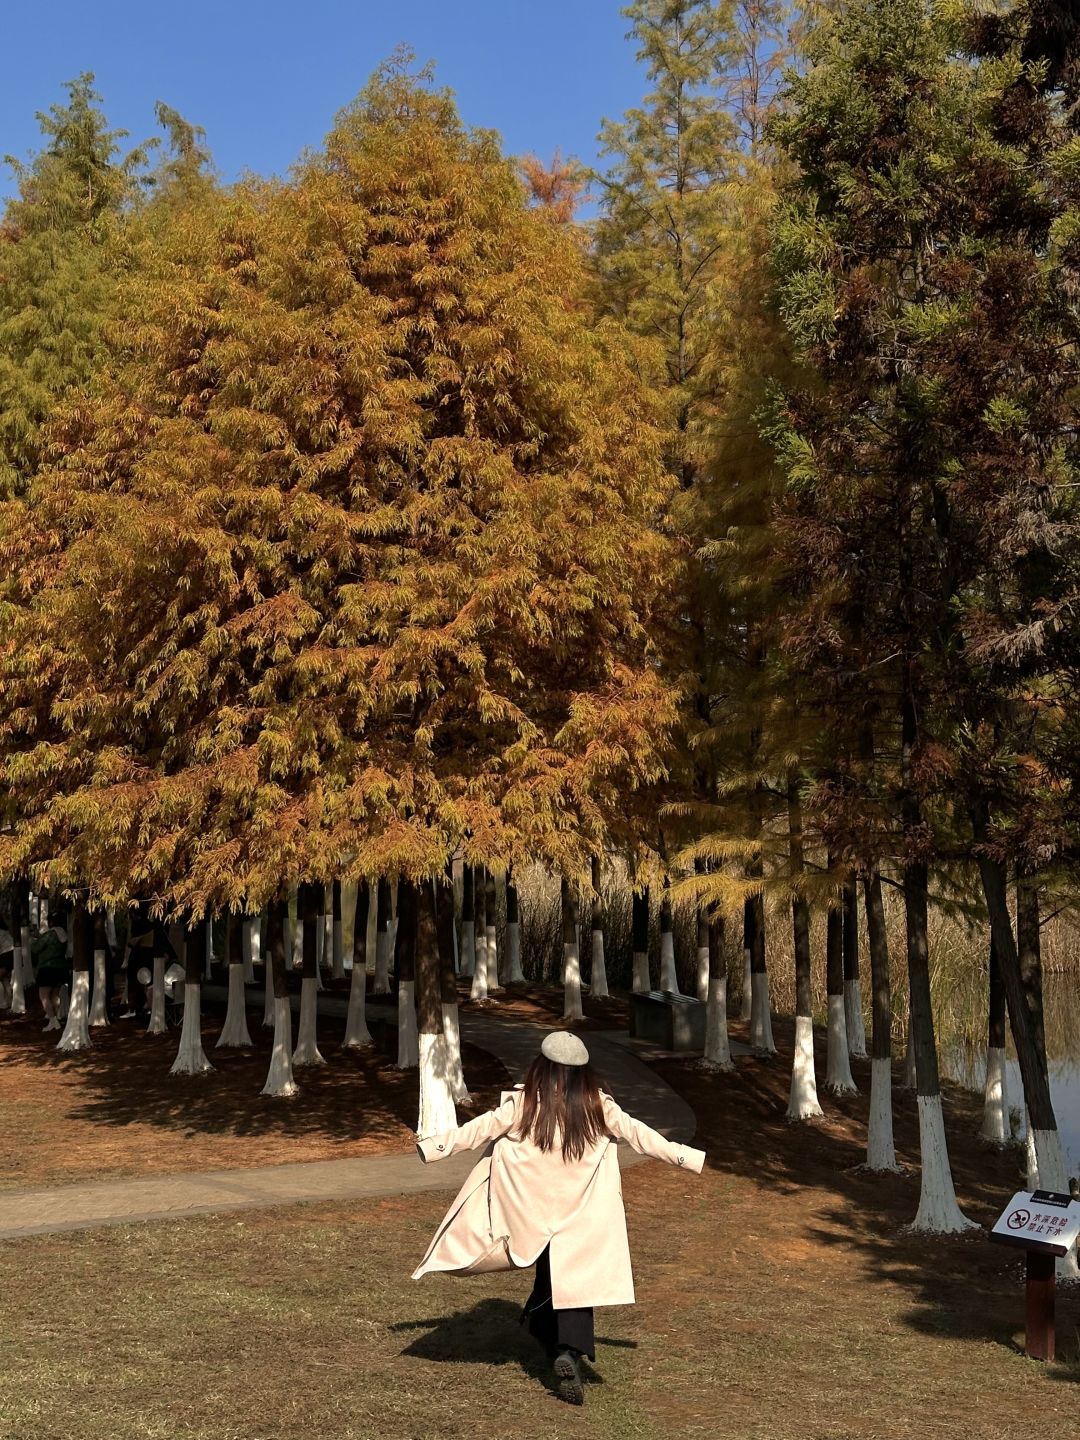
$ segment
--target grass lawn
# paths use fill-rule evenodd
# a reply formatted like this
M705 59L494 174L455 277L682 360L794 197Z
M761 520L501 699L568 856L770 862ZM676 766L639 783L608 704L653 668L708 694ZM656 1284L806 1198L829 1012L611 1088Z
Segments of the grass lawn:
M0 1436L14 1440L308 1440L583 1437L718 1437L722 1440L910 1440L930 1436L1025 1440L1035 1432L1073 1433L1080 1410L1080 1296L1059 1299L1059 1364L1045 1368L1022 1357L1022 1266L981 1236L934 1240L902 1233L917 1204L917 1174L877 1179L859 1171L866 1099L827 1105L827 1122L792 1129L782 1119L788 1066L744 1060L734 1077L705 1078L686 1061L660 1067L697 1108L709 1164L700 1179L649 1163L627 1171L624 1184L640 1303L597 1313L598 1352L583 1412L561 1405L549 1391L543 1356L515 1322L530 1276L408 1279L448 1199L435 1194L43 1237L0 1244L0 1292L4 1297L4 1380L0 1390ZM978 1102L951 1091L948 1111L958 1190L969 1215L986 1222L1019 1179L1017 1154L989 1155L974 1142ZM901 1155L912 1160L917 1142L914 1100L897 1096L897 1131ZM777 1023L778 1044L790 1046L789 1027Z

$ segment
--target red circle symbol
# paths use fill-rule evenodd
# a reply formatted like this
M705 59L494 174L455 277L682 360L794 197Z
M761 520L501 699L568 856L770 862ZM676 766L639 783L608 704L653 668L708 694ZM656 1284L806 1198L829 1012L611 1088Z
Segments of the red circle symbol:
M1030 1212L1023 1209L1018 1209L1010 1213L1006 1222L1008 1227L1012 1230L1018 1231L1024 1229L1030 1220Z

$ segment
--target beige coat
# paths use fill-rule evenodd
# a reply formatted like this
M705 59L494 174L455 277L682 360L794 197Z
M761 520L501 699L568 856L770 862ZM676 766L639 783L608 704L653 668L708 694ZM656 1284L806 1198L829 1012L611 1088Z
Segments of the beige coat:
M520 1140L509 1135L520 1114L523 1093L517 1088L495 1109L449 1132L419 1141L417 1148L425 1161L435 1161L495 1140L493 1150L472 1171L447 1212L413 1278L435 1271L460 1272L486 1267L483 1258L505 1237L510 1265L530 1267L550 1244L552 1302L555 1309L631 1304L635 1301L616 1140L626 1140L636 1152L700 1173L705 1152L674 1143L625 1113L609 1096L603 1095L604 1115L609 1135L587 1150L579 1161L565 1161L559 1148L544 1153L531 1139Z

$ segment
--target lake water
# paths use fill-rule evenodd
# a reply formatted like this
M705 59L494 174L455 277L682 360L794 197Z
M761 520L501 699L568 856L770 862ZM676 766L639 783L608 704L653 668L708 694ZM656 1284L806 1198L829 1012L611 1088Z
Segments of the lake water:
M1046 1023L1049 1077L1057 1122L1072 1174L1080 1174L1080 974L1049 974L1044 977L1044 1006ZM981 1092L985 1083L986 1048L966 1044L950 1045L942 1043L942 1072L951 1080ZM1023 1107L1023 1093L1019 1067L1010 1049L1007 1066L1008 1102L1011 1108ZM972 1015L971 1032L976 1034L985 1017Z

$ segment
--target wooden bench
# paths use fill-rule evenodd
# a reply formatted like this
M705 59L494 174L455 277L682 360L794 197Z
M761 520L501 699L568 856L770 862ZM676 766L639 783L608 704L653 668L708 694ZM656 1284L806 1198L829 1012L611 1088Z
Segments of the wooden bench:
M630 1020L630 1036L651 1042L665 1049L677 1052L704 1052L706 1031L706 1006L694 997L663 991L634 993L631 997Z

